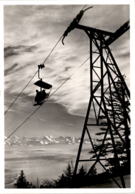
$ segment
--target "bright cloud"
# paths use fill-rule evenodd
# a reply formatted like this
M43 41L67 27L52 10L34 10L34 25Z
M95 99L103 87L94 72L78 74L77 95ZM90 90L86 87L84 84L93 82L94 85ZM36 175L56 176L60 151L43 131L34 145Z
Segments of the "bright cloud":
M42 63L54 45L70 23L75 15L76 15L82 6L60 5L50 6L5 6L5 50L5 92L8 96L5 101L6 105L12 101L13 95L16 95L27 83L37 69L37 64ZM68 112L72 114L83 114L88 102L89 94L89 67L88 62L78 70L79 65L85 61L89 54L89 42L87 37L84 32L78 30L74 30L66 37L64 47L61 42L46 63L46 67L42 74L46 81L52 84L54 90L67 78L72 75L72 79L65 84L55 95L51 97L54 101L65 106ZM129 19L128 11L129 7L125 5L103 5L99 6L97 5L86 13L82 19L81 24L103 29L110 31L114 31ZM127 33L115 42L111 47L114 54L119 63L119 66L123 74L126 74L127 78L127 82L129 86L129 34ZM36 87L31 83L25 91L25 96L34 96ZM37 79L36 77L33 82Z

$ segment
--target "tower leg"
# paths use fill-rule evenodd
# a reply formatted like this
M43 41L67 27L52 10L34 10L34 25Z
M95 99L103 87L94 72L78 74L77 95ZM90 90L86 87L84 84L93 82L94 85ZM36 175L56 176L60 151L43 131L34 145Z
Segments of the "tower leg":
M92 96L89 101L88 107L86 115L84 124L82 133L79 146L78 152L75 165L74 172L74 177L77 173L78 167L80 156L82 149L84 139L85 133L87 129L87 125L89 116L90 109L92 100Z
M81 137L77 156L74 171L74 177L77 175L79 163L82 162L89 162L90 164L89 169L87 175L92 174L92 170L94 167L99 170L97 164L101 165L103 169L106 173L111 172L109 176L117 185L117 186L125 188L126 187L125 182L123 175L122 168L123 170L123 164L126 160L124 154L124 150L125 146L128 141L129 132L126 133L126 130L129 130L129 114L128 107L122 104L126 102L121 96L123 95L117 90L121 90L117 86L117 82L120 80L123 84L124 80L121 74L111 52L110 48L105 44L105 40L103 36L98 37L97 34L86 32L89 37L90 41L90 95L91 95L88 106L84 123ZM84 142L86 131L92 148L89 153L89 158L81 159L81 155ZM128 92L127 87L125 87L126 83L122 85L122 86L126 92L123 98L129 101ZM95 124L89 123L89 119L91 116L91 110L94 114ZM93 131L91 132L89 126L96 126L99 128L99 132ZM100 140L96 143L91 136L95 133L97 140L100 135ZM120 185L115 178L115 176L119 176L120 180ZM123 137L124 135L123 130L125 130L126 141ZM129 142L126 148L129 150Z

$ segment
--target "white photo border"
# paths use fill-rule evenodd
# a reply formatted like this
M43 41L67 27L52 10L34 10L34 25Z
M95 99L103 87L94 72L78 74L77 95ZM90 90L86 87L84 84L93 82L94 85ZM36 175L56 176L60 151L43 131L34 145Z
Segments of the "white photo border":
M119 193L123 194L127 193L127 194L131 193L135 194L135 139L135 118L134 120L135 112L135 77L135 64L134 66L135 60L135 4L134 0L64 0L66 1L58 0L5 0L1 0L0 3L0 59L1 63L0 68L0 75L1 79L0 86L0 105L1 109L0 114L1 127L0 144L0 172L1 170L0 177L0 194L6 194L11 193L15 194L28 193L32 194L37 193L46 193L50 194L55 193L59 193L57 194L64 193L66 194L71 193L83 193L81 194L88 193L93 193L91 194L98 193L106 193L110 194L115 193L115 194ZM91 4L122 4L129 5L130 7L130 62L130 75L131 97L131 129L132 127L131 134L132 139L131 142L131 148L132 152L131 157L131 167L132 165L131 174L131 188L121 189L111 188L113 189L5 189L4 182L4 6L7 5L52 5L54 4L74 4L78 5Z

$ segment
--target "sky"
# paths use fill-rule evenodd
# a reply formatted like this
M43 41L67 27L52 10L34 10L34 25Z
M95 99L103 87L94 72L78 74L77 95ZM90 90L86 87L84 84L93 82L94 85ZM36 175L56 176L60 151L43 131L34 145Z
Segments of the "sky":
M85 33L81 30L75 29L66 37L64 47L61 42L60 42L52 54L45 63L46 68L42 70L41 75L45 81L53 85L52 92L61 85L64 80L72 75L72 78L52 96L28 121L17 131L16 135L23 136L35 136L52 135L56 136L63 135L73 135L80 136L87 108L89 97L89 61L79 69L79 67L89 56L89 40ZM5 110L31 78L37 69L37 65L43 62L55 44L71 22L83 6L84 5L32 5L13 5L4 7L4 59L5 81L4 85L5 91ZM129 7L126 5L96 5L85 13L80 23L80 24L105 30L113 32L117 29L129 19ZM8 136L36 107L33 106L36 87L33 83L39 78L36 76L23 93L23 94L16 102L5 116L5 135ZM126 81L128 86L130 86L129 41L129 32L127 32L111 45L111 49L122 73L126 75Z

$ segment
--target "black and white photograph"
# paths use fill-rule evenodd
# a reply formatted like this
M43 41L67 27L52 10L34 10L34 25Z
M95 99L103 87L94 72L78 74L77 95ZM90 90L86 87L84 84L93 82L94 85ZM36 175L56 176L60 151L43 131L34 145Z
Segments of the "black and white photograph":
M54 2L54 4L16 4L3 6L4 22L4 105L4 181L4 185L5 189L73 189L120 189L131 188L131 149L130 102L130 23L130 4L90 4L81 4L58 4Z

